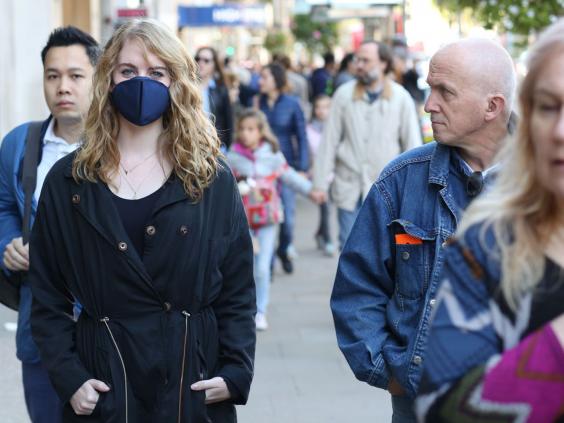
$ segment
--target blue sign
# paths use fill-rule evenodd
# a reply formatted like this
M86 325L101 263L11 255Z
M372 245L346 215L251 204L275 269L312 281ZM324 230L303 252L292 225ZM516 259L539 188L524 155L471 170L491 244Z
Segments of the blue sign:
M236 4L231 5L225 4L216 6L204 7L200 7L178 6L179 28L186 27L226 26L235 26L264 27L266 24L266 12L264 6L248 6Z

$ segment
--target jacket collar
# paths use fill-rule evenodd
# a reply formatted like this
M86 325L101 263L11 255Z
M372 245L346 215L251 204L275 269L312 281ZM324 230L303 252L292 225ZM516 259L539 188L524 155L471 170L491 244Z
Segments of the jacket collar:
M365 87L359 82L357 81L354 88L353 93L353 100L357 101L360 100L364 100L368 102L368 96L366 93ZM389 77L385 76L381 94L379 97L381 99L390 100L392 96L392 83Z
M430 162L429 171L429 177L428 179L429 183L437 184L446 187L448 183L449 174L453 168L459 175L468 175L469 171L465 167L463 162L455 148L456 147L447 146L437 142L436 147Z
M102 181L95 182L82 182L73 184L71 196L78 195L78 201L73 205L78 211L101 236L117 249L120 242L126 242L129 247L122 253L126 255L128 261L150 288L154 290L150 277L141 258L134 249L122 223L117 209L114 204L111 191ZM173 175L165 182L166 187L160 195L153 212L153 217L163 208L180 201L189 200L184 190L183 185L180 179ZM70 160L64 173L67 178L72 178L72 161Z

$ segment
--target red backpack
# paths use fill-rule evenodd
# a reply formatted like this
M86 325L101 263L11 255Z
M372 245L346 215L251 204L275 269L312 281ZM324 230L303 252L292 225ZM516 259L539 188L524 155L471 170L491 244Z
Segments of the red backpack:
M276 171L274 174L248 181L250 191L242 197L243 202L249 225L253 230L268 225L280 223L283 221L283 214L280 197L277 188L277 183L279 175ZM252 181L255 183L250 183Z

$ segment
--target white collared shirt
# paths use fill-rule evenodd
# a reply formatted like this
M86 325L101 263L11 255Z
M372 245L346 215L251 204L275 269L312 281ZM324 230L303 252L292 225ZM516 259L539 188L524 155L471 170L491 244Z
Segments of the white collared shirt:
M34 196L35 200L38 201L47 174L53 165L60 159L75 150L79 145L79 143L70 144L62 138L55 135L54 130L54 119L51 119L43 140L43 148L42 157L37 169L37 181Z

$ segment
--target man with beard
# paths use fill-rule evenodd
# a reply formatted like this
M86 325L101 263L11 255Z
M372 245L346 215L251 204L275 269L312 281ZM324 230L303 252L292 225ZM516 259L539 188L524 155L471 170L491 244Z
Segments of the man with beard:
M339 237L340 249L342 250L362 203L376 178L387 163L401 153L421 144L421 135L414 103L407 91L387 77L392 69L392 52L386 45L373 41L367 41L360 46L355 56L356 68L356 79L343 84L334 95L331 109L314 167L314 193L320 199L325 198L333 175L330 194L338 209Z

